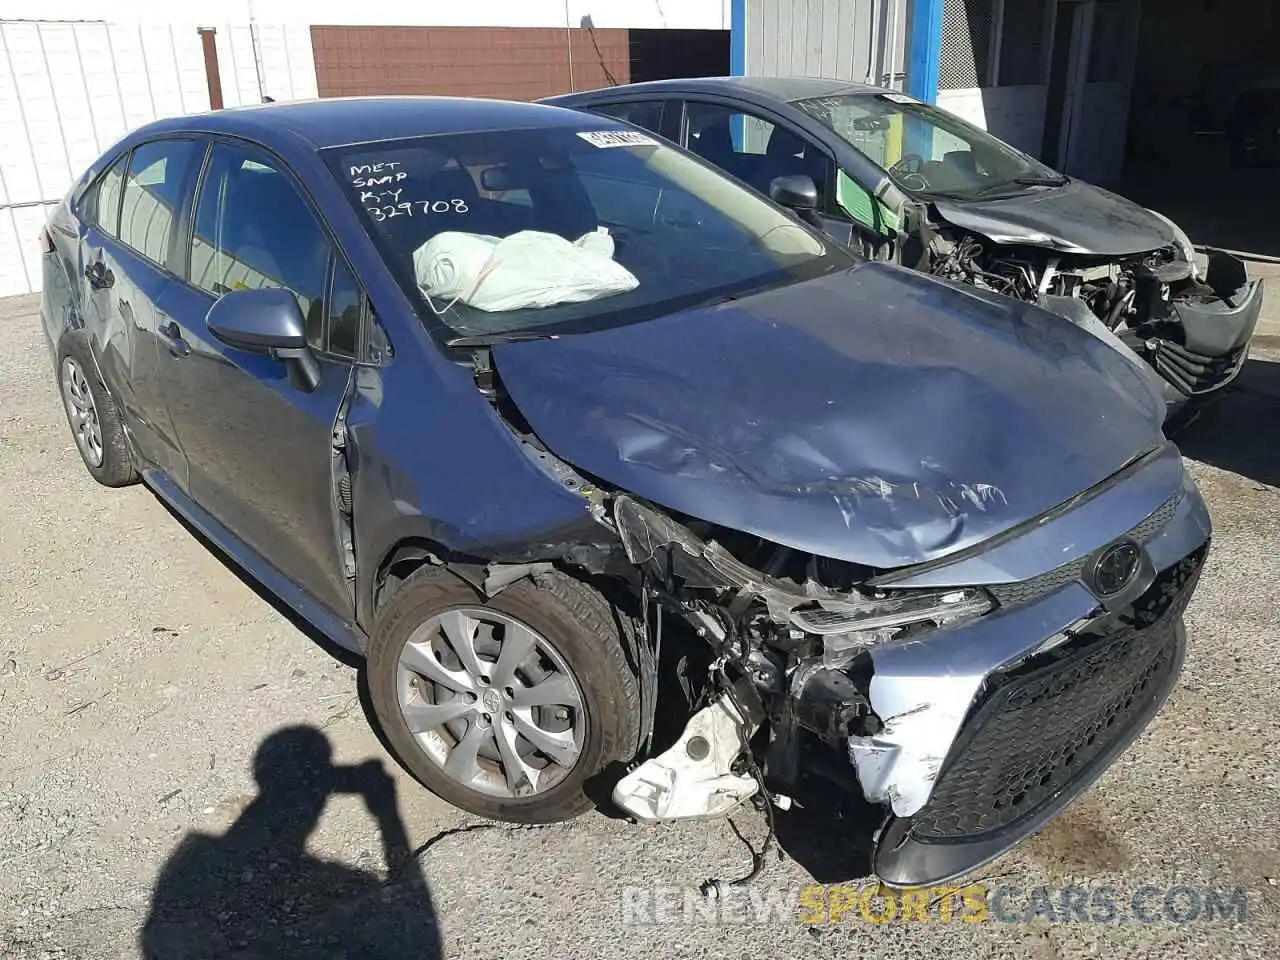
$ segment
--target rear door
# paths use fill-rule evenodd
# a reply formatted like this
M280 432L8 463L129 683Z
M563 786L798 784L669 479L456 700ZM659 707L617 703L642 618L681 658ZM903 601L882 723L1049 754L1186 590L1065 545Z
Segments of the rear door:
M160 380L158 332L166 321L159 304L172 279L168 267L183 197L197 171L204 144L194 138L167 138L142 143L116 160L82 198L82 216L85 226L80 245L78 271L80 311L97 344L102 371L122 404L127 425L139 454L182 483L185 463L177 447Z
M163 306L175 324L168 331L171 348L163 356L166 392L179 441L188 461L190 497L275 568L342 618L351 615L352 595L338 536L333 473L333 426L348 391L367 316L366 299L295 180L278 159L252 146L215 140L197 190L185 281L174 281ZM210 335L204 317L216 299L235 289L281 287L294 293L307 320L309 342L321 365L320 385L310 393L293 384L285 361L229 347Z

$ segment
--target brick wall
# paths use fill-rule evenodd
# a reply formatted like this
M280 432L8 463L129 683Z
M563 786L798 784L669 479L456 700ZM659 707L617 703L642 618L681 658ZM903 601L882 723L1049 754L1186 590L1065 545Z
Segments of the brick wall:
M321 97L364 95L431 94L530 100L571 90L566 30L546 28L384 27L311 26L318 91ZM595 29L598 55L589 30L572 29L573 88L581 90L630 81L630 41L627 29Z

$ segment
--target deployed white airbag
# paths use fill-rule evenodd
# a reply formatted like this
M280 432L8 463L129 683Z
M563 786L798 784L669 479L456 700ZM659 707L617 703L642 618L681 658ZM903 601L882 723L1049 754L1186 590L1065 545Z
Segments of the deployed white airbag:
M416 282L428 296L494 313L592 300L635 289L639 282L634 275L613 260L614 246L612 237L602 228L570 242L557 235L539 231L521 231L505 238L454 231L441 232L416 250L413 257Z

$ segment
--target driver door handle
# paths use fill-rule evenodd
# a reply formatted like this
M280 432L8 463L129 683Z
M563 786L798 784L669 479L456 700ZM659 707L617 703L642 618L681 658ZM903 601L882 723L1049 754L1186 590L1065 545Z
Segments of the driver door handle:
M174 320L164 320L157 325L157 332L161 339L165 341L171 356L178 359L184 358L190 355L191 351L189 344L183 339L180 329Z

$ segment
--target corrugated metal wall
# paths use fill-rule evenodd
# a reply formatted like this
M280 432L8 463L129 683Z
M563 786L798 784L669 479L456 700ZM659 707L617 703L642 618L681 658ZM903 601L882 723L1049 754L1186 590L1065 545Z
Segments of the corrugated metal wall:
M195 25L77 21L0 21L0 296L39 291L41 282L37 235L49 205L58 201L90 162L129 130L158 118L208 110L209 100L201 43ZM309 30L304 26L238 25L215 26L224 106L260 102L264 94L280 99L315 97L316 87Z
M780 75L825 77L900 88L905 77L907 0L746 0L746 74L759 76Z

